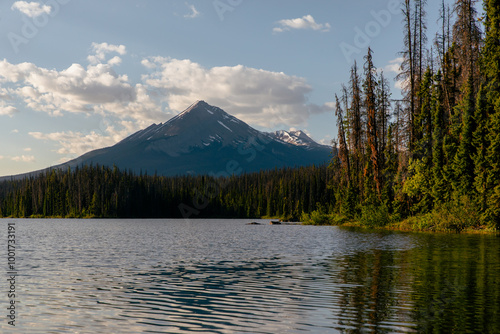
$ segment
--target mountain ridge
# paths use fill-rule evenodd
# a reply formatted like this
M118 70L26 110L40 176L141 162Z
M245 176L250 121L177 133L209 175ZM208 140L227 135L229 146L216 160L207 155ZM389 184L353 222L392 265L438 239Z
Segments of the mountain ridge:
M262 132L215 106L210 105L204 101L200 100L192 104L182 112L163 123L153 124L128 136L114 145L88 152L77 158L59 165L37 171L11 176L0 177L0 180L21 178L36 175L52 169L73 168L84 165L96 165L113 166L139 173L157 174L167 176L198 174L240 172L252 172L283 167L295 167L326 163L330 159L332 151L331 147L317 143L301 131L290 131ZM233 170L228 165L239 167Z

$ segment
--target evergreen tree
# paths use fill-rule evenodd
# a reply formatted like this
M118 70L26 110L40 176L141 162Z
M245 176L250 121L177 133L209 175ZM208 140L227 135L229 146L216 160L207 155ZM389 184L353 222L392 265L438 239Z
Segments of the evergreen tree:
M454 161L455 168L454 186L459 195L465 195L471 192L474 178L474 173L473 156L475 153L473 150L473 134L475 130L474 112L475 106L475 100L473 94L473 80L471 75L465 87L462 101L457 107L456 113L462 115L462 121L460 137L458 149Z
M481 85L477 96L475 113L476 129L473 134L473 142L476 152L473 159L475 168L474 173L475 177L474 182L474 188L478 195L477 202L482 213L486 210L486 199L487 193L486 185L488 169L487 151L488 145L488 121L487 108L486 93L483 85Z
M432 98L432 176L433 182L432 191L432 195L434 203L441 203L447 200L447 194L449 194L449 185L445 180L444 173L444 157L443 140L445 133L445 109L444 104L441 72L439 70L436 75Z

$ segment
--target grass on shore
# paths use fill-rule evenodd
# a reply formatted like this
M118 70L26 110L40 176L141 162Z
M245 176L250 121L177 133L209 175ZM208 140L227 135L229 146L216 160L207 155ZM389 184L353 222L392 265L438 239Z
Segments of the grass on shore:
M449 206L443 206L425 214L420 214L403 219L396 215L388 213L387 209L383 207L369 207L363 208L361 214L354 219L350 219L340 214L326 213L315 211L310 214L302 214L301 221L306 225L321 225L344 226L390 230L422 232L472 233L499 233L500 231L494 227L485 225L481 223L481 218L473 208L468 206Z

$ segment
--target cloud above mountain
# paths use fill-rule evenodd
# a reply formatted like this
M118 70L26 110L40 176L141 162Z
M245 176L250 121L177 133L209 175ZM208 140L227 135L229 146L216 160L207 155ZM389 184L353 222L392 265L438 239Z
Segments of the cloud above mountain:
M8 116L13 117L17 114L33 110L60 117L69 114L95 115L112 123L102 128L85 131L66 131L51 133L30 132L31 137L41 140L55 142L59 145L58 154L79 155L89 150L113 144L130 134L155 122L164 122L197 100L204 100L225 110L248 123L265 127L284 126L302 126L306 124L310 116L332 110L331 102L320 105L308 102L308 96L313 90L305 78L241 65L231 66L205 67L188 59L177 59L161 57L146 57L141 60L143 73L140 82L132 83L127 74L120 74L117 70L127 52L126 46L103 43L92 43L87 65L75 63L62 70L44 68L29 62L14 64L5 59L0 61L0 96L3 100L0 105L0 117Z
M160 94L164 96L170 109L180 111L184 109L194 101L200 99L205 100L228 111L246 122L267 127L281 124L296 125L304 124L311 114L320 113L331 110L331 106L327 104L320 106L308 103L307 98L308 94L312 92L312 87L308 85L305 79L280 72L275 72L247 67L242 65L206 68L199 64L186 59L182 60L160 57L155 57L142 60L143 65L152 72L143 76L144 83L159 90Z
M277 22L277 27L273 28L273 32L278 33L291 30L313 30L317 31L326 32L330 31L331 27L330 23L325 23L321 24L316 22L314 18L310 15L306 15L300 18L288 19L284 19Z

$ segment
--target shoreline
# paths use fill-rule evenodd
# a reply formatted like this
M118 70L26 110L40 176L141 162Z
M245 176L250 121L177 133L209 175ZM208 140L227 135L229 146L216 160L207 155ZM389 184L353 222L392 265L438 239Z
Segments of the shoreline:
M367 225L355 220L349 220L345 218L328 215L329 217L319 222L314 222L310 219L296 222L290 222L283 220L278 217L268 218L270 217L251 218L245 217L241 218L235 217L220 217L204 218L207 219L265 219L263 220L271 219L280 220L283 225L290 225L333 226L357 228L367 230L396 231L403 232L437 233L470 234L477 234L500 235L500 231L484 226L470 226L459 229L455 228L442 228L437 225L423 226L423 220L418 220L418 217L411 217L399 222L392 222L386 225L373 226ZM47 216L31 216L29 217L0 217L1 220L6 219L183 219L181 218L159 217L152 218L150 217L103 217L89 216L75 217Z
M395 231L402 232L425 233L429 233L434 234L434 233L457 234L475 234L500 235L500 231L483 226L473 227L469 227L459 230L455 229L433 228L422 228L415 224L408 224L406 220L397 223L393 223L383 226L368 226L363 224L358 221L351 221L340 223L326 223L322 224L306 223L303 222L302 225L327 226L349 227L367 230Z

